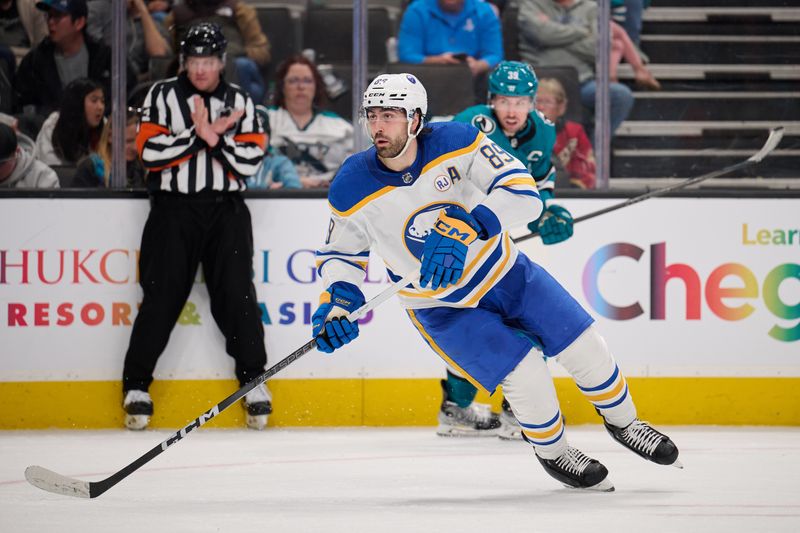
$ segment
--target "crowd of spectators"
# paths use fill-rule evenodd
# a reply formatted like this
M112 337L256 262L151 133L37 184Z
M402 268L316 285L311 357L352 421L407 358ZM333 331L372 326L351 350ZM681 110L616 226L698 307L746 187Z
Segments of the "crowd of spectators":
M16 133L15 144L4 137L0 162L0 187L58 187L59 179L44 171L22 180L17 176L19 168L36 164L71 168L61 187L110 187L111 157L110 91L111 85L112 0L0 0L0 119L5 137L9 130ZM225 78L238 84L251 95L271 140L261 170L248 181L251 189L325 188L343 160L354 151L354 124L328 110L328 90L310 53L292 56L271 68L274 80L266 77L272 58L270 40L261 27L255 8L245 0L127 0L127 72L129 107L126 126L126 187L143 187L146 179L133 143L137 124L137 98L154 82L177 74L182 67L178 46L187 27L199 21L218 23L228 41ZM520 57L534 67L569 66L577 71L582 106L589 111L583 124L563 120L567 95L557 80L542 80L536 106L558 126L559 140L553 157L565 175L564 184L585 188L594 188L594 163L591 144L592 110L594 106L597 5L593 0L517 0ZM475 104L486 103L486 75L504 58L502 16L507 0L412 0L405 2L397 33L397 60L410 64L465 64L475 79ZM616 66L623 60L633 67L637 88L659 90L659 84L646 67L646 58L638 48L642 15L647 0L613 0L610 101L612 132L626 119L634 103L631 90L616 79Z

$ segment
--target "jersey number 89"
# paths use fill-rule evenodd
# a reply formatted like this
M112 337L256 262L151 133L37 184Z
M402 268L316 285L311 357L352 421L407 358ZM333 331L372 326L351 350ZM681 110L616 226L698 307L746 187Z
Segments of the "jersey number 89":
M491 143L488 145L481 146L480 152L495 169L502 168L506 164L514 161L514 157L509 154L495 143Z

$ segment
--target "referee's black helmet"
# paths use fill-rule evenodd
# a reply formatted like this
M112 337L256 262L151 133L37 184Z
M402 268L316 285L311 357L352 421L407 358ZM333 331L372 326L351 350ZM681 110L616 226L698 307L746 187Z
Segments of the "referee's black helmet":
M183 57L196 56L213 56L224 57L227 41L221 30L220 26L215 23L203 22L194 25L190 27L180 45L180 52Z

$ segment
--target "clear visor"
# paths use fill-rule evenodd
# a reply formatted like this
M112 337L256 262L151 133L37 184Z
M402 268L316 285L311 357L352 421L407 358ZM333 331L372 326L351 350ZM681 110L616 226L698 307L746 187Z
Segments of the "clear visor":
M385 123L401 123L409 121L408 115L405 109L399 108L374 107L366 108L362 107L359 114L362 121L367 124L375 124L380 122Z
M492 108L505 111L523 111L530 112L533 108L533 98L528 96L508 96L501 95L492 97Z

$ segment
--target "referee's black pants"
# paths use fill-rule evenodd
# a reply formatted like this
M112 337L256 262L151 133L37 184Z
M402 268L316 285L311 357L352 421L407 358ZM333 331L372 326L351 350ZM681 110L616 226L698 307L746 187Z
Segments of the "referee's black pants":
M252 277L253 237L250 213L239 193L204 193L189 195L160 193L152 196L151 209L143 231L139 262L140 284L144 292L141 306L133 326L123 372L123 390L148 390L158 358L166 347L171 332L190 294L199 263L202 267L209 295L212 316L226 339L226 352L235 359L235 373L241 385L264 372L267 358L264 341L264 332Z

